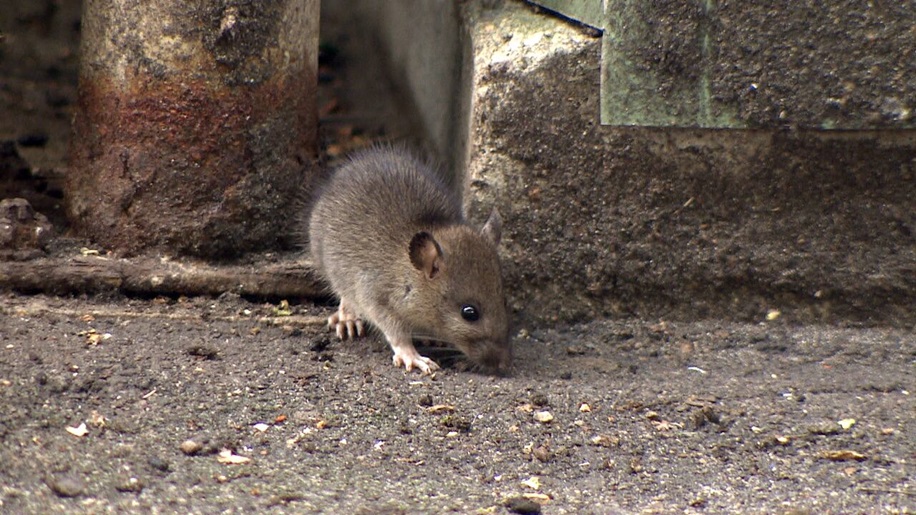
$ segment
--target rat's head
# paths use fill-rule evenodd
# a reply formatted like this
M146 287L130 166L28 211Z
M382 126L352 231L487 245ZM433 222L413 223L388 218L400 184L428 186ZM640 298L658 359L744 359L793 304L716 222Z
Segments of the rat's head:
M469 358L472 363L489 372L504 373L511 363L511 348L508 336L508 316L497 249L501 233L501 218L495 209L485 224L479 231L465 225L450 226L434 233L420 232L414 235L409 246L411 262L418 272L419 289L425 293L417 297L418 307L427 316L417 321L424 325L419 336L452 344Z

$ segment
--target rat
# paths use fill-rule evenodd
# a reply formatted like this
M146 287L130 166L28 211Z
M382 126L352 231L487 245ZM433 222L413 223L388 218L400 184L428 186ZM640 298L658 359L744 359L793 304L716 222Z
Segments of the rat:
M308 227L310 253L316 267L340 302L337 312L328 318L329 326L341 340L365 335L366 321L381 331L392 349L394 365L428 374L440 368L436 362L419 354L413 343L413 338L446 343L461 351L471 363L488 372L505 373L511 361L507 309L497 248L501 235L502 219L495 208L481 229L473 228L465 219L460 195L449 189L436 170L404 147L376 146L354 153L319 188L310 213Z

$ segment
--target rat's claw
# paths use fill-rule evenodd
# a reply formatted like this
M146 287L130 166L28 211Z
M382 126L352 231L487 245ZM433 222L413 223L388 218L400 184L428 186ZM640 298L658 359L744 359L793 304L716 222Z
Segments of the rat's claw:
M359 336L363 336L365 332L363 321L342 302L338 310L328 318L328 325L329 329L334 329L337 337L342 340L349 339L354 339Z
M364 331L363 328L363 322L359 318L354 320L348 320L338 325L338 336L342 339L354 339L359 336L363 336Z
M429 358L419 355L414 348L408 349L397 349L393 357L393 362L395 366L403 366L407 371L411 371L415 367L425 374L430 374L440 368L437 363Z
M361 319L357 318L355 322L356 334L358 336L364 336L365 332L364 325L363 321Z

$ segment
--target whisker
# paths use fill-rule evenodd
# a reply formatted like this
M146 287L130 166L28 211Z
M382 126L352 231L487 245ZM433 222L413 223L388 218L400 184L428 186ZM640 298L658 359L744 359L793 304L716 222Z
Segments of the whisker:
M455 345L453 342L437 337L420 333L413 336L413 338L419 340L423 340L440 343L443 343L454 347Z

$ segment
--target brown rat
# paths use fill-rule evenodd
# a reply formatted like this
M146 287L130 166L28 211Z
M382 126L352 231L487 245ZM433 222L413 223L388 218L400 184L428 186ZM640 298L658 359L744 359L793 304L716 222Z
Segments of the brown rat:
M337 312L328 321L342 340L364 334L363 319L373 324L384 334L393 351L395 365L430 373L440 367L430 359L419 355L412 342L413 337L447 343L464 353L473 363L488 371L505 372L511 359L506 305L497 250L501 232L501 218L495 209L481 230L470 227L464 217L459 194L451 193L433 169L403 148L379 146L356 153L337 170L320 190L312 209L309 224L311 257L341 303Z

